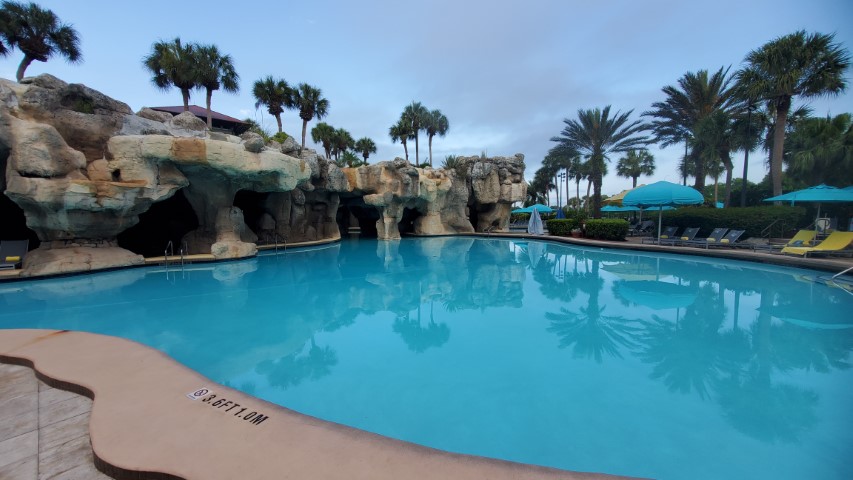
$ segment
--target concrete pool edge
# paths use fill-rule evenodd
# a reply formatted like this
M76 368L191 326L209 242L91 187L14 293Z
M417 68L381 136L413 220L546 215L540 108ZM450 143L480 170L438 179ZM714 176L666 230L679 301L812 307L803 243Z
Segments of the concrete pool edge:
M447 452L389 438L304 415L215 383L157 350L126 339L83 332L56 330L15 329L0 331L0 363L12 363L33 368L39 377L53 386L84 395L94 400L89 428L92 446L99 469L116 478L139 478L188 479L277 478L290 476L304 479L399 478L585 479L624 478L592 473L573 472ZM194 400L187 396L204 387L211 391ZM246 420L228 410L245 411Z

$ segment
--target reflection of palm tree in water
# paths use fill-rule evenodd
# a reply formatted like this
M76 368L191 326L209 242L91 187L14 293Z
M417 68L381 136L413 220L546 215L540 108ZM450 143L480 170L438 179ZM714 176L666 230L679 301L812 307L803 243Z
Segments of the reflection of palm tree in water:
M643 348L638 354L639 358L645 362L655 364L651 376L655 379L662 379L670 390L683 393L694 391L703 398L707 397L712 383L732 361L724 352L723 341L720 331L725 319L725 308L719 298L720 293L710 284L701 285L695 303L687 308L683 319L674 323L655 315L645 324L645 333L642 338Z
M327 346L323 347L317 346L312 335L310 342L310 347L306 355L301 355L301 351L282 357L274 361L265 361L259 364L257 368L258 372L267 376L271 385L286 388L299 385L303 381L307 379L316 380L331 373L331 367L336 365L338 361L336 352Z
M396 317L392 328L394 332L400 335L410 350L418 353L422 353L431 347L439 347L446 343L449 339L450 331L449 327L444 323L435 323L433 315L432 302L431 301L430 318L427 326L422 326L420 315L420 304L418 308L418 317L413 320L409 318L409 313Z
M546 313L546 317L552 322L548 331L557 335L560 339L559 348L565 348L572 346L574 356L578 358L593 358L600 364L604 355L621 358L620 349L637 347L633 339L640 331L623 317L603 315L606 307L599 306L599 295L605 282L599 277L599 260L593 260L591 269L582 274L576 270L566 277L576 288L588 294L589 301L586 307L581 307L576 313L561 307L559 313Z

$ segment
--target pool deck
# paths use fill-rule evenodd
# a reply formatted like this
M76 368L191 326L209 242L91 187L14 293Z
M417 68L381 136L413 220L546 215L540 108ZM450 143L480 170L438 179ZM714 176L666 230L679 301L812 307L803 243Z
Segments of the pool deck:
M261 400L213 382L152 348L120 338L82 332L20 329L0 331L0 363L21 365L33 368L38 378L58 391L67 390L94 400L88 427L94 464L100 472L115 478L198 479L267 479L271 478L318 479L587 479L628 478L567 471L440 451L313 418ZM37 442L40 437L29 425L0 441L0 478L31 478L32 465L19 466L22 461L40 458ZM38 416L38 398L14 413L10 410L18 397L9 386L20 382L21 373L0 364L0 398L0 419L18 415ZM65 435L74 439L61 444L81 450L80 418L75 418L79 429ZM96 478L91 476L43 475L39 470L38 478ZM82 401L65 397L76 405ZM192 394L206 388L194 399Z

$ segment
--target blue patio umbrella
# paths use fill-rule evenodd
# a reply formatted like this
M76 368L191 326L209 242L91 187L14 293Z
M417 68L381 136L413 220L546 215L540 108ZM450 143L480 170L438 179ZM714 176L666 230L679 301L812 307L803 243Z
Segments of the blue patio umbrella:
M661 207L683 205L689 205L702 204L704 201L702 194L693 188L665 181L660 181L643 187L639 187L627 193L622 202L624 206L635 206L643 208L656 207L659 213L658 217L658 245L660 240L662 209Z
M601 208L601 212L626 212L639 211L642 210L638 207L630 206L632 207L620 206L608 205Z
M511 213L532 213L534 209L540 213L551 213L554 211L550 207L540 204L536 204L534 205L517 209L511 211Z
M769 198L762 200L766 202L772 202L781 201L788 202L792 205L798 202L803 203L817 203L817 212L816 223L820 216L820 207L821 203L846 203L853 202L853 186L842 189L822 184L819 185Z
M566 218L564 212L562 208L559 208L557 211L556 217L554 218L559 219L564 219Z

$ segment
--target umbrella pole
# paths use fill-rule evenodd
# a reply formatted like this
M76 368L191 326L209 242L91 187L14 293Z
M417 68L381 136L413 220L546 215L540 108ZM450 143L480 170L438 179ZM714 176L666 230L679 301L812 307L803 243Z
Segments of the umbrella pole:
M659 206L659 214L657 243L659 246L660 244L661 227L662 219L662 206Z

